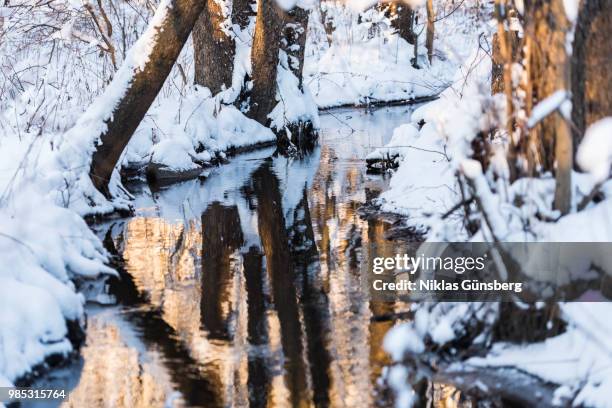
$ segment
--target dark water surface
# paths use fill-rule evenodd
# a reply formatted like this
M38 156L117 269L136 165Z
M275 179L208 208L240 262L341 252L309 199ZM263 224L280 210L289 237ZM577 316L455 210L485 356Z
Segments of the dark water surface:
M273 157L274 149L260 150L233 158L230 163L213 170L205 181L192 180L154 192L141 185L135 189L137 216L96 227L109 249L124 260L121 282L109 285L117 305L88 307L87 336L81 360L64 369L53 371L39 382L72 387L71 397L63 405L78 407L152 407L175 406L221 407L371 407L389 402L380 385L381 371L389 362L380 345L385 334L395 322L387 317L408 310L407 304L370 302L361 266L368 263L373 247L384 247L386 223L360 218L358 208L387 187L383 177L365 174L364 155L389 141L394 128L409 121L410 107L396 107L368 113L362 110L338 111L321 116L322 133L319 147L301 159Z

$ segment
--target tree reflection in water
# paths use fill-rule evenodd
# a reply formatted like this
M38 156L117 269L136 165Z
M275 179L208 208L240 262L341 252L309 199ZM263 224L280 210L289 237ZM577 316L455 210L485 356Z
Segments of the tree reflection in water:
M99 406L96 395L114 395L112 407L180 405L210 407L287 407L333 406L372 407L382 400L376 383L387 360L379 344L392 322L377 317L391 315L407 305L371 303L364 287L361 265L367 265L373 252L389 253L384 237L386 226L382 222L362 219L356 210L385 185L383 178L365 176L361 160L371 145L383 145L387 140L375 132L390 132L395 125L384 114L384 127L375 123L362 135L364 145L323 138L322 147L298 160L255 153L238 158L201 184L196 180L151 193L143 192L140 215L110 227L106 246L123 259L122 280L111 285L120 305L90 316L91 333L83 353L85 361L72 406ZM106 349L103 338L113 338L114 349ZM398 111L397 122L408 120L405 111ZM135 393L150 397L135 398Z

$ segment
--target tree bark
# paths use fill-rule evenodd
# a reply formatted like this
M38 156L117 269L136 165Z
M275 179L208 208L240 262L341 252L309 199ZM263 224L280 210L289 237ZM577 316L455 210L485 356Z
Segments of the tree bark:
M528 95L534 106L557 91L569 89L570 67L569 57L566 51L566 34L570 28L563 4L563 0L535 0L527 3L526 44L528 51L528 66L530 90ZM530 131L529 140L528 160L537 161L530 167L535 168L540 166L543 171L555 171L556 181L554 208L565 214L570 211L571 199L571 173L573 157L573 150L570 126L558 110L545 118ZM534 152L539 153L538 157L533 157Z
M249 22L249 18L254 15L252 8L253 1L249 0L233 0L231 17L231 21L239 26L241 30L247 29Z
M231 86L235 51L234 39L226 32L231 24L229 7L225 0L208 0L193 29L194 61L195 73L194 80L196 84L208 87L213 95Z
M574 131L575 146L577 146L589 125L607 116L612 116L612 72L610 68L612 60L612 2L608 0L591 0L582 2L575 32L572 60L572 119L575 126Z
M279 53L283 24L282 12L273 0L260 0L258 3L257 18L251 56L253 87L251 93L251 100L249 116L265 126L269 124L268 116L276 104L276 82Z
M434 45L434 32L435 28L434 26L435 14L433 6L433 0L427 0L426 4L427 16L426 44L426 46L428 53L428 59L431 65L433 59Z
M299 7L295 7L285 15L285 19L283 31L283 36L281 43L288 57L289 68L299 81L299 88L303 92L303 71L307 31L310 12Z
M511 52L509 56L505 56L502 50L502 42L499 33L495 33L493 36L492 47L492 65L491 88L491 94L504 93L506 88L505 83L510 77L506 78L506 64L509 63L519 62L519 58L521 49L521 43L518 31L506 31L505 34L508 37L506 43L510 42L509 47ZM509 57L510 61L505 61L507 57Z
M414 11L407 5L403 3L394 2L389 5L389 8L391 15L396 17L392 21L392 25L397 31L400 37L410 44L415 44L416 36L414 32Z
M93 155L90 170L90 176L95 187L109 198L108 184L114 169L124 149L162 87L191 32L196 21L206 2L195 0L172 0L165 16L155 36L155 41L152 50L146 63L142 69L136 68L129 84L123 96L118 101L110 117L106 122L106 130L99 135L100 140ZM117 89L108 89L110 94ZM109 87L113 86L112 82Z

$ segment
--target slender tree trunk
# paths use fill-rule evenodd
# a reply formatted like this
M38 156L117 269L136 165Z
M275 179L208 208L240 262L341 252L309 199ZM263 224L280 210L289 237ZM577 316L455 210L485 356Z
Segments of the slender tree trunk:
M328 46L332 46L334 27L332 20L327 13L327 9L326 6L323 6L323 2L319 0L319 7L321 19L321 22L324 28L326 35Z
M500 129L504 130L509 140L508 158L511 182L517 178L520 172L517 159L519 154L519 146L515 141L513 136L516 123L515 119L514 92L512 80L512 65L520 60L520 39L518 31L508 31L506 27L509 23L511 10L506 0L496 0L495 5L495 15L497 23L497 31L493 37L492 64L492 75L491 90L492 94L501 93L505 94L506 110L506 123L500 124Z
M427 16L426 44L426 46L428 53L428 59L431 65L433 59L434 45L434 32L435 28L434 26L435 14L433 6L433 0L427 0L426 4Z
M299 7L296 7L286 14L283 32L283 37L281 43L288 57L289 68L299 81L300 90L302 90L303 80L303 71L307 30L310 12Z
M582 0L575 33L572 58L572 119L575 126L574 130L575 146L576 148L588 126L600 119L612 115L612 58L612 1L606 0Z
M111 116L105 122L106 126L99 136L99 142L93 155L90 170L90 176L95 187L109 197L108 184L114 169L124 149L162 87L191 32L196 21L206 2L195 0L172 0L159 27L151 27L147 30L156 30L155 41L146 64L142 67L123 67L123 69L133 69L133 75L123 95L117 102ZM116 84L111 83L105 94L111 98L121 83ZM118 72L113 82L123 80Z
M196 23L193 30L194 60L195 74L194 79L196 84L208 87L213 95L231 86L235 51L234 40L226 31L231 24L230 18L230 8L226 0L210 0L205 2L205 6Z
M531 89L529 93L534 105L560 90L568 90L570 86L570 63L566 48L566 35L570 27L563 4L563 0L535 0L528 3L526 29L525 35L529 58L528 62L529 82ZM530 152L538 152L539 156L530 160L538 160L543 170L555 170L556 186L554 208L559 210L563 214L569 212L571 203L571 175L573 151L571 132L568 122L558 110L545 118L530 131Z
M276 82L279 53L283 24L282 12L276 4L275 0L260 0L258 3L257 18L251 55L253 87L251 93L251 103L249 115L260 123L265 125L269 124L268 116L276 104Z

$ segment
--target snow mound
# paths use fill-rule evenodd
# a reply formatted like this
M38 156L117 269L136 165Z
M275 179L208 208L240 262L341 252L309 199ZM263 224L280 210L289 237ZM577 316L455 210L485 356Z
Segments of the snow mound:
M583 140L579 147L577 154L577 161L581 168L591 173L595 179L599 182L603 181L609 177L612 160L612 117L607 117L592 124L587 130Z

